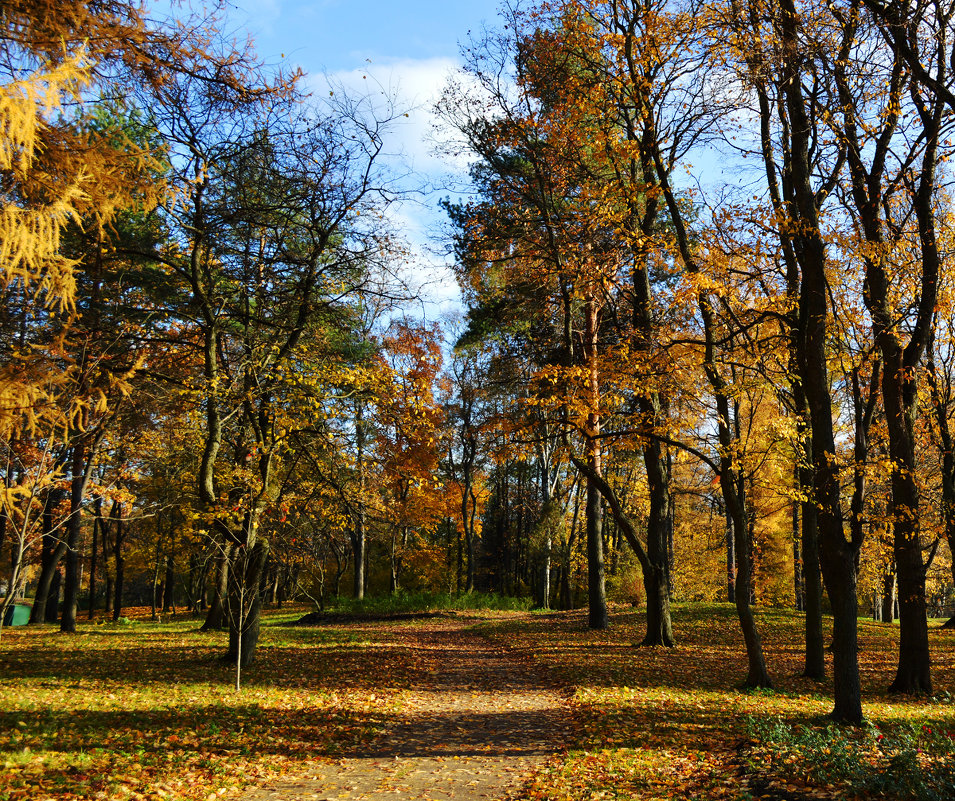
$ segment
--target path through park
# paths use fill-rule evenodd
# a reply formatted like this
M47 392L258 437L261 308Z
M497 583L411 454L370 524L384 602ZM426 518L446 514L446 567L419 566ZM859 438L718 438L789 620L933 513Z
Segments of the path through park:
M418 677L411 687L399 693L388 727L363 749L334 760L317 761L307 774L246 792L242 801L300 801L319 799L420 799L466 801L504 798L518 789L523 776L569 746L574 740L574 719L567 699L530 666L466 629L466 624L444 618L403 624L396 647L416 663Z

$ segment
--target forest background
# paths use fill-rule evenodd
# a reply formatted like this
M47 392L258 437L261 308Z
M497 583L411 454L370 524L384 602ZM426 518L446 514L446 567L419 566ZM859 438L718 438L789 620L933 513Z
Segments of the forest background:
M4 479L0 540L4 613L27 594L32 622L55 621L66 634L104 609L118 620L127 605L149 605L156 616L183 607L229 633L230 658L246 665L255 654L262 604L410 591L513 594L543 608L587 606L590 627L606 627L608 599L646 606L645 645L674 645L671 601L726 599L735 604L746 647L749 686L770 686L754 608L789 605L805 612L805 674L824 677L823 611L832 615L834 717L862 721L856 628L859 613L901 622L895 691L932 693L928 617L952 614L955 470L951 438L953 351L950 175L952 11L944 2L547 2L503 9L499 27L472 37L435 110L449 155L468 154L471 191L446 200L447 237L467 314L438 326L410 313L418 294L405 268L413 260L388 211L409 184L389 158L389 131L409 113L385 92L305 94L302 74L269 66L228 36L215 8L164 18L147 8L105 1L83 3L21 2L4 4L0 101L0 258L3 268L0 434ZM745 182L702 192L691 164L738 162Z

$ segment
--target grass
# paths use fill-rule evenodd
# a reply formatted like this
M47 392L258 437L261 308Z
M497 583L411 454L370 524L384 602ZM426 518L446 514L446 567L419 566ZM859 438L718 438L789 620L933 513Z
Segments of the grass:
M525 611L530 608L531 600L527 598L516 598L490 593L475 592L467 594L412 592L400 591L392 595L369 597L359 600L342 597L334 600L326 606L326 612L348 615L364 616L443 611L447 610L466 611Z
M639 648L644 616L625 607L613 608L608 631L589 631L584 613L481 612L464 618L490 640L512 651L518 663L534 663L573 699L581 729L568 752L531 777L515 797L572 801L588 799L737 799L880 798L925 801L954 797L955 667L955 632L932 629L934 698L919 700L885 694L896 662L897 627L862 621L860 635L864 708L871 726L856 730L829 726L830 687L802 678L802 617L782 610L759 610L759 622L776 691L744 693L734 689L745 675L745 658L733 608L727 605L678 605L675 610L676 649ZM422 654L406 646L401 628L426 622L348 623L310 627L290 626L306 609L294 608L267 616L255 662L245 672L242 692L231 690L232 667L219 661L225 635L199 633L193 619L154 623L134 614L123 624L82 624L79 635L60 635L54 626L8 628L0 642L0 801L151 798L204 799L230 796L243 786L302 769L309 761L348 754L401 714L400 693L426 680ZM425 611L441 607L433 596L411 596L364 610Z
M368 636L355 631L294 628L286 624L304 610L266 620L255 662L244 673L244 688L239 694L230 688L234 668L219 661L225 635L200 633L194 620L160 623L138 620L123 624L84 625L76 636L61 635L53 626L10 628L0 643L0 800L169 798L202 799L291 771L317 756L335 756L368 741L387 716L394 695L414 680L413 659L368 659L373 647ZM388 645L387 631L373 636L375 649Z
M831 687L802 678L802 617L784 610L759 610L759 625L776 690L745 693L734 689L746 675L746 661L733 606L719 605L678 605L673 611L677 648L637 648L642 635L643 615L618 609L611 617L611 628L597 633L586 629L584 615L558 615L525 621L492 621L481 624L486 636L540 664L571 692L584 728L578 747L537 776L520 792L521 797L569 800L606 798L773 799L930 799L955 797L952 773L955 763L948 732L955 732L955 707L949 694L955 684L955 634L938 629L931 631L936 698L920 700L886 694L897 659L897 626L860 621L861 664L865 714L883 734L881 758L856 774L839 768L829 759L834 752L846 753L845 765L860 757L864 748L847 753L845 743L859 737L857 730L829 726ZM920 784L904 777L929 776ZM889 736L900 745L889 748Z
M754 774L779 777L811 785L835 785L846 788L847 792L865 798L885 796L923 801L950 801L955 784L955 731L926 724L894 724L883 729L873 724L855 729L833 726L810 726L790 723L781 719L751 719L748 730L755 744L748 752L748 767Z

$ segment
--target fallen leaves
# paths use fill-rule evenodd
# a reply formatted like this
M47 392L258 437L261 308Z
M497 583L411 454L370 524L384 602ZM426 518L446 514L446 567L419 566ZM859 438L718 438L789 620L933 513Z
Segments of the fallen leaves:
M0 761L5 767L0 778L0 800L53 799L108 799L171 798L204 801L237 793L240 787L295 770L307 761L364 743L381 727L381 707L391 692L382 680L373 700L365 685L376 677L353 668L365 660L360 648L346 656L324 647L307 648L310 634L267 628L257 663L247 673L249 688L238 695L229 689L230 668L216 661L221 644L196 630L193 620L159 626L145 624L99 637L95 630L76 639L57 636L50 629L23 628L7 635L0 653ZM345 633L336 644L346 650L352 637ZM326 646L333 634L312 635ZM281 639L296 641L281 648L275 642ZM347 680L347 671L361 680Z
M610 631L586 631L581 613L500 615L477 624L470 620L346 624L318 629L286 626L283 619L267 619L256 661L246 673L248 684L239 695L230 689L231 668L218 662L219 640L195 631L195 622L139 625L101 633L93 627L77 638L60 637L49 628L21 627L4 634L0 664L0 801L179 799L198 801L235 798L245 787L301 774L320 760L329 777L360 753L397 771L411 759L428 766L413 782L461 769L465 782L487 782L481 771L501 773L494 781L518 783L513 798L550 800L702 798L851 798L844 785L805 773L805 753L748 735L746 720L782 719L789 725L811 725L831 709L821 686L800 677L802 621L796 614L764 609L766 653L779 686L776 693L735 691L746 665L731 606L677 606L677 649L637 649L643 616L617 610ZM922 740L955 730L955 704L946 692L926 703L884 695L895 660L895 629L877 624L861 625L865 711L885 734L918 720ZM936 683L950 689L955 678L954 633L933 630ZM556 690L573 706L574 721L555 699ZM822 759L838 749L823 741L817 752ZM475 625L489 644L462 630ZM531 776L521 779L529 763L538 766Z
M584 731L580 743L559 764L537 774L513 797L569 801L603 798L639 799L692 798L853 799L841 781L795 781L780 772L772 781L752 771L738 756L736 746L745 736L746 720L776 716L801 721L823 718L831 710L831 701L819 691L825 688L799 676L802 668L802 616L781 610L761 610L761 626L765 625L764 645L773 675L779 677L777 692L740 692L735 689L746 668L745 653L731 607L727 605L677 605L674 615L678 646L672 649L636 648L644 618L639 613L617 610L607 631L588 632L582 614L548 615L546 619L504 622L485 626L485 635L547 669L573 696ZM900 702L884 693L897 659L894 629L862 622L866 713L883 722L919 719L954 722L955 706L941 697L929 703ZM950 632L934 631L936 681L949 687L955 677L951 648L954 641Z

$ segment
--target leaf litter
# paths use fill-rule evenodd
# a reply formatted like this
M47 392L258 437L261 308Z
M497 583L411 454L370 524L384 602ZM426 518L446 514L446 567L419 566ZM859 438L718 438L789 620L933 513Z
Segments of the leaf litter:
M309 799L454 799L458 801L499 798L520 785L533 769L541 769L577 739L578 729L569 701L530 660L523 660L467 629L467 621L433 620L424 625L402 625L392 628L405 659L413 661L417 678L395 697L393 713L377 737L332 763L317 765L302 777L247 792L242 801L295 801Z

